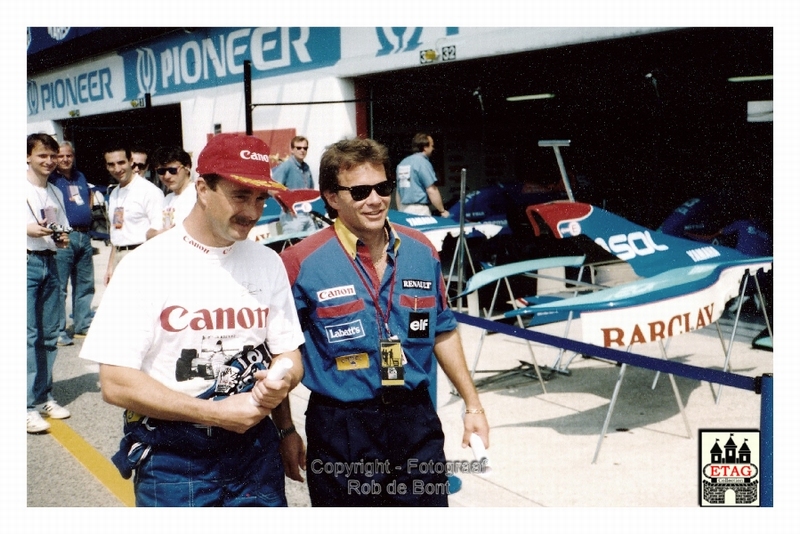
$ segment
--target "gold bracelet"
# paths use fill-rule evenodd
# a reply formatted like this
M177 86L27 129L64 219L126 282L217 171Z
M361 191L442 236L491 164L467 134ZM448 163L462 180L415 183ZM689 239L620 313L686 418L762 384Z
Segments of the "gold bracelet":
M465 414L484 414L485 412L483 408L478 408L480 409L465 409Z

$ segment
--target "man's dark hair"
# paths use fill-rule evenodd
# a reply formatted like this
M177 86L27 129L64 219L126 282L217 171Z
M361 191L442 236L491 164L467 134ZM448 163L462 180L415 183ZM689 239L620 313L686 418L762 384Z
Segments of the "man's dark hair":
M217 174L206 174L200 176L205 182L211 190L216 191L218 184L220 180L225 179L221 175Z
M109 153L120 151L124 151L128 160L132 159L131 158L131 150L128 145L121 141L111 141L104 146L103 152L103 156Z
M338 176L340 172L349 170L366 163L383 167L389 181L393 181L387 147L371 139L355 138L353 139L344 139L328 146L321 157L319 173L319 187L324 203L329 215L333 218L338 217L338 212L330 206L324 196L324 192L335 192L338 185Z
M430 135L424 132L420 132L415 134L412 140L412 151L417 152L422 152L425 148L429 146L430 142Z
M35 133L27 136L27 155L30 156L37 144L42 144L45 148L50 149L57 153L59 152L59 146L56 140L51 135L44 133Z
M149 156L149 151L140 143L135 143L130 146L130 149L131 153L141 153Z
M178 162L191 170L192 162L191 156L184 150L180 147L174 146L172 147L162 147L156 150L152 157L151 161L153 166L156 167L162 166L174 161Z

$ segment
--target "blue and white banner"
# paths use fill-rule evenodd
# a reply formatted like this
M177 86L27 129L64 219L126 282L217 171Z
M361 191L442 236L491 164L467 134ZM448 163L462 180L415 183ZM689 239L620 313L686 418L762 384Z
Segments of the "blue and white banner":
M211 28L194 31L183 36L171 38L121 52L124 63L126 100L141 98L148 92L152 97L243 82L244 60L251 60L253 80L317 69L333 65L341 58L340 28L329 27L319 28L273 27L269 28Z

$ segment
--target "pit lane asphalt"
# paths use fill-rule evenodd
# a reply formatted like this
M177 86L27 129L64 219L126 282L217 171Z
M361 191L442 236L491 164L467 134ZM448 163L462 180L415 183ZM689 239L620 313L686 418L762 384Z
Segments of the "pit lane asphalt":
M450 497L451 507L698 507L698 429L759 428L760 397L752 392L725 387L720 403L716 405L710 384L677 376L676 381L692 430L688 438L668 380L663 375L652 391L653 371L629 367L597 464L591 462L619 368L606 362L578 357L572 362L570 376L558 375L546 383L547 394L536 381L526 377L480 393L492 429L489 456L493 470L491 476L461 475L462 489ZM102 402L96 366L78 358L82 340L76 338L74 346L60 347L54 371L54 397L72 412L72 417L61 422L83 439L87 446L59 442L59 431L27 436L27 507L123 507L131 503L125 501L125 482L116 481L123 491L99 480L96 474L108 468L121 436L122 410ZM668 350L671 360L720 369L724 359L714 327L674 338ZM752 377L773 371L772 353L750 348L750 341L763 326L756 315L741 324L731 359L732 371ZM446 436L445 453L450 460L473 460L469 450L461 449L461 400L450 394L447 380L439 371L438 409ZM524 341L500 335L486 336L478 369L506 369L531 359ZM291 393L293 414L299 432L304 436L304 412L309 392L302 385ZM100 301L104 289L102 279L110 249L99 242L95 261L96 285L95 308ZM290 506L309 506L306 485L287 480L287 496ZM468 363L472 364L480 332L471 326L461 329ZM540 366L554 362L558 350L548 346L533 345ZM643 346L636 353L658 357L657 347ZM549 333L562 334L563 323L540 328ZM72 454L84 455L96 451L86 467ZM730 320L722 318L723 333L730 333Z

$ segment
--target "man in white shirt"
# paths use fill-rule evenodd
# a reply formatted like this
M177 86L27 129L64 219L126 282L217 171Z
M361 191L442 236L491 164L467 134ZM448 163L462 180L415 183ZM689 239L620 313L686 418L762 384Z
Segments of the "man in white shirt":
M104 282L108 284L117 265L126 254L157 234L162 227L162 212L164 196L160 189L133 171L131 151L124 146L114 145L104 151L107 172L120 184L109 193L108 210L111 221L110 228L110 239L112 246Z
M27 433L39 433L51 428L41 415L55 419L63 419L70 416L70 412L58 404L52 396L53 368L58 350L60 296L58 271L56 261L56 249L69 247L68 233L61 231L69 228L62 192L48 181L48 177L56 168L59 145L49 134L39 133L27 136L27 187L26 191L27 281Z
M152 160L155 171L161 182L169 191L164 200L162 232L167 230L182 222L193 208L197 198L195 185L191 178L191 172L192 160L190 155L180 147L164 147L155 152Z
M198 158L197 201L188 217L173 229L149 240L122 262L105 292L79 357L99 363L103 399L126 410L125 426L119 451L112 459L125 479L135 470L134 485L137 506L286 506L282 453L294 459L289 466L304 465L303 443L292 425L287 396L304 375L298 348L304 341L285 269L275 252L246 238L260 217L269 190L283 187L270 180L268 145L251 136L220 134L211 139ZM266 368L273 362L292 362L284 378L268 376ZM145 268L160 273L156 278L141 275ZM289 477L300 479L299 471L289 471Z

